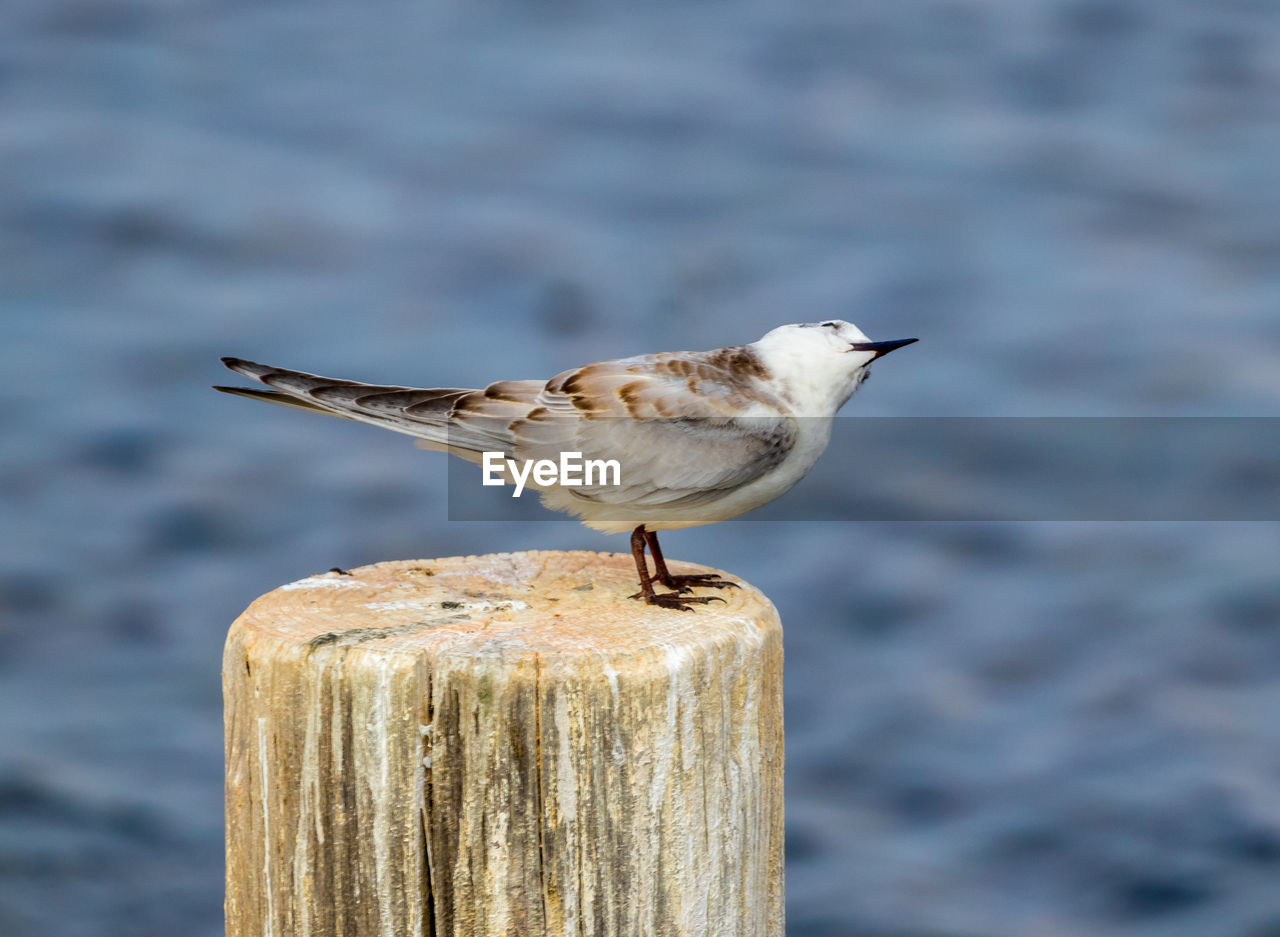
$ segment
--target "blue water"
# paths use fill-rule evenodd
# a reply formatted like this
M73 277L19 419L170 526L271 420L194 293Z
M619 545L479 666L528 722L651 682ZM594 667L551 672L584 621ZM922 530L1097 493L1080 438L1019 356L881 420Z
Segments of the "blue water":
M0 38L0 652L0 935L220 934L222 869L219 650L228 624L257 594L314 571L387 559L537 548L623 549L623 543L568 523L449 523L444 461L389 433L215 395L223 353L360 380L449 386L540 376L602 357L750 341L780 322L850 318L874 338L922 338L881 363L849 413L916 416L1275 415L1280 391L1280 7L1267 2L1066 2L521 4L151 3L144 0L10 0ZM667 554L731 569L774 597L787 627L788 913L790 937L1266 937L1280 932L1280 532L1274 523L890 523L730 524L668 535Z

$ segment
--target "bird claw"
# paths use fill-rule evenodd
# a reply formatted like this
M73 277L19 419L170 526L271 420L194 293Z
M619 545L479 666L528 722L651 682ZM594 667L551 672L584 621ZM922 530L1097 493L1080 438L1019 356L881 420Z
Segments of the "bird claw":
M673 592L671 593L657 593L644 597L647 604L685 611L693 611L690 605L694 603L705 604L714 601L726 601L718 596L693 597Z
M714 573L674 575L663 581L663 585L673 589L678 593L687 593L694 587L719 589L726 588L740 588L739 583L721 579Z

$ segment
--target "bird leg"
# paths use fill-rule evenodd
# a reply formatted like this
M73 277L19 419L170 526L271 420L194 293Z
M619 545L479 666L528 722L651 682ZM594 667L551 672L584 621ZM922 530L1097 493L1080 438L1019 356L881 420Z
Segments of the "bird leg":
M714 588L738 587L737 583L722 579L714 573L672 575L668 569L655 532L645 529L643 533L655 566L654 578L665 586L674 590L678 593L688 592L694 586Z
M692 612L691 603L703 604L713 601L725 601L717 596L693 597L680 594L689 590L676 584L667 570L659 550L654 556L657 573L650 575L645 557L646 540L653 549L657 547L656 537L645 529L644 525L639 525L633 531L631 537L631 548L642 590L630 598L642 598L648 604ZM661 581L670 588L680 590L667 593L656 593L653 586L654 581Z

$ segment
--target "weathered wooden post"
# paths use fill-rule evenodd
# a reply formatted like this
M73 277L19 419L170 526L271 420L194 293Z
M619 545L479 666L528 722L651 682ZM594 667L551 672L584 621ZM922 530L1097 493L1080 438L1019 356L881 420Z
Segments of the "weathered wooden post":
M409 937L642 937L783 937L783 764L781 628L773 605L750 585L718 592L726 600L686 612L650 607L626 597L637 589L629 555L531 552L384 564L292 582L257 600L230 628L223 669L226 722L227 932L230 937ZM671 564L679 572L706 571L686 564Z

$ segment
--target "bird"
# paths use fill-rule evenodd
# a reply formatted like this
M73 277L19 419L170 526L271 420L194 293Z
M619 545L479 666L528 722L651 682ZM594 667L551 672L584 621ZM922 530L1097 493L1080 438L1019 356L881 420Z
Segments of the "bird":
M720 597L690 595L694 588L724 589L737 585L714 574L673 575L667 567L656 533L726 520L763 505L788 491L807 474L828 445L834 416L866 379L873 361L918 339L872 341L849 321L831 320L778 326L753 343L708 350L653 353L602 361L563 371L548 380L501 380L480 389L398 387L331 378L230 357L220 359L229 369L266 387L214 386L217 391L368 423L417 438L417 445L501 470L499 483L517 478L523 465L527 486L539 491L544 506L576 516L586 526L605 533L631 532L630 546L641 588L633 597L655 606L686 611ZM527 468L572 452L602 469L574 486ZM612 476L604 467L616 463Z

